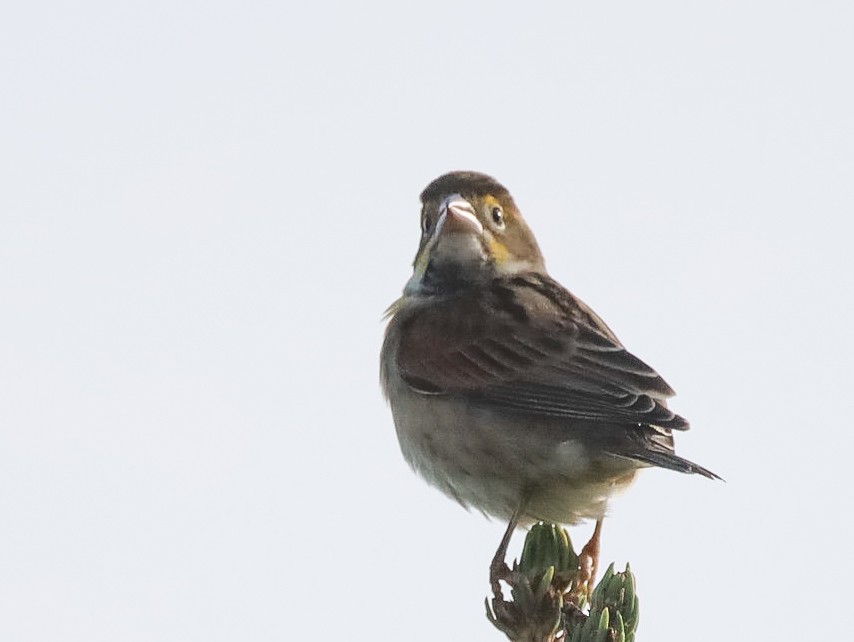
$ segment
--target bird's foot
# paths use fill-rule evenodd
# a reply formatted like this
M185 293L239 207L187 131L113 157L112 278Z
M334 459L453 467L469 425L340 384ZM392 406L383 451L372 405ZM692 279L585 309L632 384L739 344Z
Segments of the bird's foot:
M569 595L569 601L579 606L590 599L595 583L597 573L600 550L600 539L602 523L601 519L596 522L593 535L583 548L579 556L579 570L572 590Z
M496 599L501 599L503 596L500 584L502 580L507 582L511 574L511 570L505 560L510 540L517 525L521 509L521 505L512 515L504 534L490 565L490 585Z
M503 596L500 583L502 581L508 582L511 574L511 570L503 558L495 557L490 564L490 570L489 574L490 584L493 593L496 598L500 598Z

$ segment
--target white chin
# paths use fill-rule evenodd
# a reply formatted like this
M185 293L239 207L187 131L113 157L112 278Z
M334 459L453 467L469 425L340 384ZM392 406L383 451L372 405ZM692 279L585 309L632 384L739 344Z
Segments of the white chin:
M479 238L471 234L450 234L441 238L432 253L434 258L444 262L458 263L462 266L473 266L485 263L486 257L483 247Z

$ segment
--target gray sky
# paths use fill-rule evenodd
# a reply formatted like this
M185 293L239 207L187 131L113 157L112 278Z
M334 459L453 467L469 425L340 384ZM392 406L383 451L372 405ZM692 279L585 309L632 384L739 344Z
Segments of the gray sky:
M487 566L504 526L463 510L417 479L403 462L377 382L382 313L407 280L418 237L418 192L436 175L455 168L491 172L511 189L540 241L552 274L600 313L632 351L658 369L680 394L672 405L694 428L678 440L679 452L722 474L727 484L651 470L616 504L604 530L603 561L631 562L639 578L642 640L801 639L837 636L850 591L851 505L852 214L854 210L854 8L845 2L610 2L578 6L432 2L417 9L400 3L285 3L18 2L3 10L0 33L0 636L4 640L303 640L342 628L358 640L501 640L483 616ZM571 531L580 546L591 529Z

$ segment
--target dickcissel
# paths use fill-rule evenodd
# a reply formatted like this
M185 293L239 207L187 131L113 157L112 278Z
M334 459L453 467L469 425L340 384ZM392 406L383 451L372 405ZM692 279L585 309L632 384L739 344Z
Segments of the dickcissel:
M390 405L402 453L412 468L449 497L509 523L491 567L493 587L501 576L507 545L516 526L539 520L570 525L586 519L597 520L594 534L581 555L588 582L596 575L601 523L610 497L630 484L641 468L655 466L717 479L714 473L675 454L672 431L687 430L688 422L668 408L666 400L675 393L657 372L627 350L595 312L548 275L538 244L507 189L489 175L461 170L438 177L421 194L421 236L413 271L400 299L388 309L389 320L381 355L381 384Z

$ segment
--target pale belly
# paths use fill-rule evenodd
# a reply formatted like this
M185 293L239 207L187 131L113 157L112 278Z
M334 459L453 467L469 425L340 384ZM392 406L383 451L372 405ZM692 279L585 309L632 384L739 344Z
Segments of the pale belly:
M583 433L555 420L543 420L534 425L524 417L495 412L471 406L459 399L425 395L412 391L401 379L388 381L387 391L402 452L409 464L430 483L465 506L478 509L489 515L507 520L524 501L522 522L538 520L572 524L584 519L601 517L606 513L608 499L631 483L638 469L637 464L601 453L585 445L590 442Z

